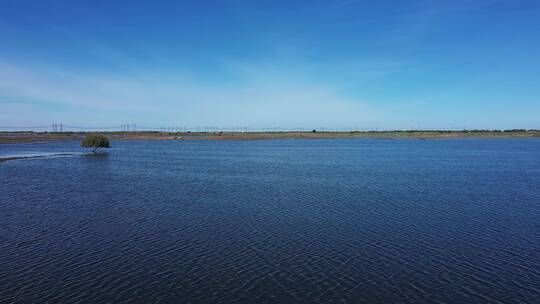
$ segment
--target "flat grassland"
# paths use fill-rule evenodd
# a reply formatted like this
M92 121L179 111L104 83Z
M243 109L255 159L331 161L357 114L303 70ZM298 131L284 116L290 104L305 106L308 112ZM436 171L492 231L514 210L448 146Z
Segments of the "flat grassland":
M399 138L424 139L467 138L511 138L540 137L540 130L529 130L516 129L512 130L464 130L460 131L432 130L415 130L373 131L342 131L338 132L330 131L294 131L272 132L157 132L151 131L129 132L99 132L113 140L260 140L283 139L326 139L349 138L380 138L395 139ZM0 132L0 143L31 143L64 140L80 140L86 135L95 132L24 132Z

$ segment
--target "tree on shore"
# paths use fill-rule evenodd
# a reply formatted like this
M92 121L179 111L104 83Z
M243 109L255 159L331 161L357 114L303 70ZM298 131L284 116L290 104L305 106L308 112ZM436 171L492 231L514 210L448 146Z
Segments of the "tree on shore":
M81 147L92 148L93 148L92 152L94 153L96 152L98 148L109 148L110 146L110 142L108 138L102 135L97 134L93 134L85 137L81 142Z

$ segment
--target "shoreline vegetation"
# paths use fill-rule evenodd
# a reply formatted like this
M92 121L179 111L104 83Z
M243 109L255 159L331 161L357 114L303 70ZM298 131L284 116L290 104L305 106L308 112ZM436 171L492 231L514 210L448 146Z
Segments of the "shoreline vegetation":
M114 140L234 140L260 140L283 139L329 139L352 138L373 138L396 139L400 138L421 139L469 138L515 138L540 137L540 130L511 129L513 130L462 130L458 131L436 130L403 130L381 131L292 131L266 132L172 132L150 131L112 132L98 132ZM81 140L86 136L95 132L36 132L28 131L6 132L0 131L0 143L35 143L64 140Z

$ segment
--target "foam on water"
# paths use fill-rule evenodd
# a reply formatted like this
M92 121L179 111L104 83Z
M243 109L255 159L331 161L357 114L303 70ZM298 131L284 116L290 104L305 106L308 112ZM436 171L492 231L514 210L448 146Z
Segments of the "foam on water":
M80 155L84 155L84 153L62 152L39 152L33 151L31 152L20 152L4 154L0 154L0 162L4 161L22 159L45 158L54 157L67 156Z

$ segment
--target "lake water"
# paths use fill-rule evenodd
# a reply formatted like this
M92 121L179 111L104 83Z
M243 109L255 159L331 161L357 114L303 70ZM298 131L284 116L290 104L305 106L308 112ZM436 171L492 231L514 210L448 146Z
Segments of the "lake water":
M351 140L283 140L228 142L204 141L115 141L106 156L72 155L0 162L0 303L439 303L540 303L540 139L387 140L383 139L355 139ZM0 145L0 155L81 152L77 142L58 142L46 144L18 144Z

